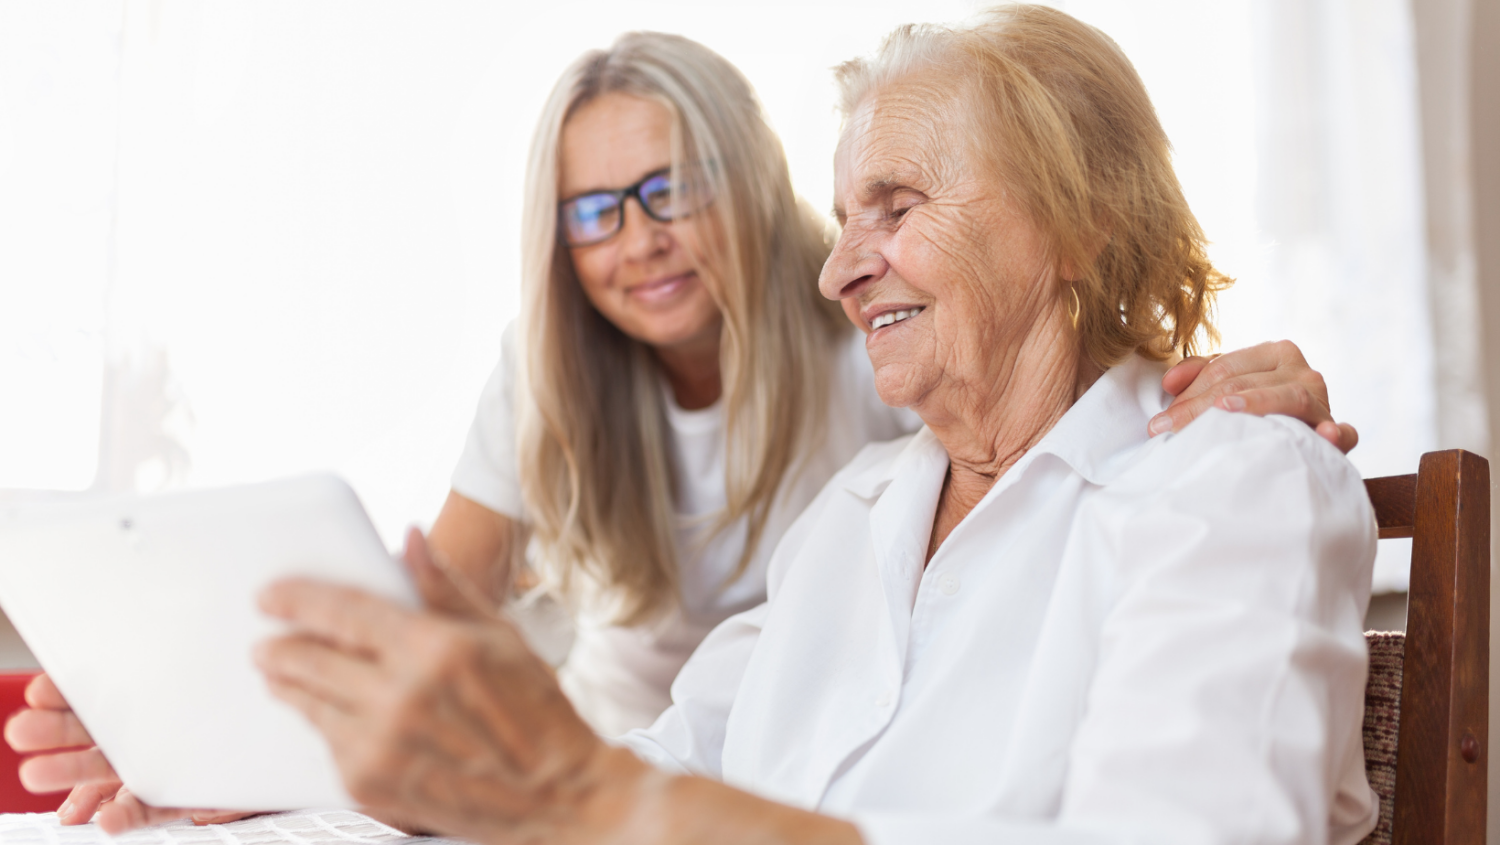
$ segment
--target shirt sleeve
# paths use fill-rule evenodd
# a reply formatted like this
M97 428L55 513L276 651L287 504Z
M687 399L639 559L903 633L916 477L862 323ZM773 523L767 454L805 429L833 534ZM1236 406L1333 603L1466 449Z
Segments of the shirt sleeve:
M728 716L768 612L768 602L731 617L718 625L698 647L672 684L672 704L650 728L634 730L615 740L643 760L666 771L722 779L722 753Z
M483 389L464 449L452 476L451 485L455 492L498 513L519 521L525 518L517 465L516 420L517 412L516 371L520 363L517 353L515 328L513 322L503 333L501 358Z
M1121 484L1084 507L1074 539L1086 554L1107 556L1117 577L1113 604L1098 610L1101 626L1094 668L1077 733L1068 752L1064 792L1054 820L867 814L854 818L869 845L927 842L1100 843L1354 843L1372 828L1379 808L1365 780L1361 732L1367 656L1362 630L1374 555L1375 523L1362 483L1349 462L1300 423L1282 418L1260 420L1213 411L1162 448L1148 484Z
M671 686L672 704L650 728L634 730L615 740L645 761L666 771L723 779L722 757L729 715L788 566L816 528L829 499L838 486L842 474L832 479L782 536L768 565L766 602L723 621L711 631L682 668Z

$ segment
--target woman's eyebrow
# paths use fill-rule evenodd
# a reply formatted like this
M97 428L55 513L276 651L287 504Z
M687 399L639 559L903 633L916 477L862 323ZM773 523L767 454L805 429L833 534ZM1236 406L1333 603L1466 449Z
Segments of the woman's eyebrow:
M865 181L860 190L860 196L865 198L872 199L888 195L896 189L904 186L906 180L899 178L893 174L885 174Z
M870 203L885 200L899 190L907 189L925 193L921 185L929 181L921 170L915 167L906 166L898 169L885 171L865 179L861 184L857 195L862 203Z
M857 191L856 200L859 205L868 205L887 198L895 191L912 187L912 174L888 171L864 180ZM840 201L835 199L832 211L835 218L842 224L847 218L846 209Z
M620 190L652 176L670 172L671 168L671 162L648 169L635 179L622 185L611 187L593 187L569 192L559 191L559 195L563 197L563 201L597 193L608 193Z

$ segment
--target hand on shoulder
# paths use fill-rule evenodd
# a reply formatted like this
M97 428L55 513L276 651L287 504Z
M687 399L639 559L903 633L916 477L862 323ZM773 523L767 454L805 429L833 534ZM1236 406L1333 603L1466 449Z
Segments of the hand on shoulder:
M1152 436L1182 429L1210 408L1261 415L1285 415L1301 420L1345 454L1357 446L1359 434L1351 424L1335 422L1331 414L1326 384L1321 374L1309 366L1299 348L1289 340L1261 344L1212 357L1191 357L1174 366L1163 378L1163 388L1175 397L1169 408L1152 419L1148 427Z

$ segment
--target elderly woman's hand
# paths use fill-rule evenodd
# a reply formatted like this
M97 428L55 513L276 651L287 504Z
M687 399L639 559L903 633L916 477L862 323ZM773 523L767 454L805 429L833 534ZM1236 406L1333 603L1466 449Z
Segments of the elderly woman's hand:
M326 736L350 794L368 811L428 830L485 842L539 841L688 843L704 841L857 843L860 835L848 823L774 803L701 778L672 776L648 766L627 750L606 745L578 717L558 687L549 666L529 651L517 630L505 620L408 611L360 591L302 580L276 583L260 597L263 610L290 623L295 633L263 643L256 655L274 694L301 710ZM409 537L406 558L419 578L431 561L420 533Z
M1176 397L1169 408L1150 421L1150 433L1154 435L1180 430L1211 407L1260 415L1281 414L1301 419L1346 454L1358 444L1358 433L1352 425L1335 421L1331 415L1326 385L1321 374L1311 368L1296 345L1284 340L1242 349L1212 358L1196 357L1186 359L1168 371L1163 380L1163 389Z
M5 740L19 753L35 753L20 765L20 780L28 790L39 793L72 790L58 811L59 821L65 825L85 824L96 817L101 829L111 834L163 822L191 817L198 824L223 823L248 814L228 811L150 807L127 790L48 675L42 673L29 684L26 691L27 708L15 713L5 725Z
M361 805L445 833L492 840L583 819L605 793L602 783L624 788L645 773L646 766L627 752L605 746L577 716L557 686L549 667L529 651L520 635L507 621L412 612L356 590L302 580L289 580L270 587L260 598L263 610L290 623L294 633L263 643L255 656L275 695L301 710L327 737L349 792ZM427 553L418 534L408 546L407 559L420 575Z

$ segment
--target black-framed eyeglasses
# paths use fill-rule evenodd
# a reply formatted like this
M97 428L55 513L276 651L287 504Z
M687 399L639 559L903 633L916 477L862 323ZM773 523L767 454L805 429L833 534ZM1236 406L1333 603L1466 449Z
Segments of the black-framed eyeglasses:
M670 222L700 211L713 201L712 185L700 168L679 168L680 176L674 187L669 168L648 174L635 184L622 189L591 192L570 198L559 204L559 235L564 244L570 247L581 247L600 243L614 236L623 228L625 199L634 197L648 217L659 222Z

